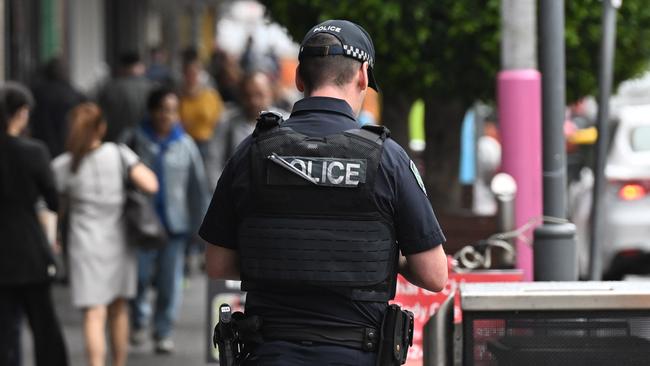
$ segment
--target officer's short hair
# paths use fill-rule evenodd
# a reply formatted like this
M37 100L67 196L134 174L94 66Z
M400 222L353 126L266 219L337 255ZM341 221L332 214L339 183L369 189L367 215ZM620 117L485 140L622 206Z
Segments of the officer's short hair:
M355 74L361 66L360 62L352 58L341 55L327 55L329 56L303 58L300 62L298 69L299 76L302 80L307 93L325 85L330 84L337 86L342 86L350 82L353 78ZM335 36L325 33L321 33L310 38L303 46L324 46L341 45L341 43Z

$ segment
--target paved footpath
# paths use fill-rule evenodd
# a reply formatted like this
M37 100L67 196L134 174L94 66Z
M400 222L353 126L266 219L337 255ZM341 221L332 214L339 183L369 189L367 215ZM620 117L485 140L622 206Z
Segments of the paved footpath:
M156 355L153 351L153 344L149 343L139 347L131 347L127 366L183 366L206 365L205 358L205 312L206 280L203 275L194 275L185 287L183 302L176 328L174 338L176 345L176 352L171 355ZM68 350L71 361L71 366L83 366L87 364L85 359L82 332L82 321L81 312L71 306L68 287L55 286L53 294L60 320L63 325ZM31 334L25 326L22 336L23 355L24 359L23 366L33 366Z

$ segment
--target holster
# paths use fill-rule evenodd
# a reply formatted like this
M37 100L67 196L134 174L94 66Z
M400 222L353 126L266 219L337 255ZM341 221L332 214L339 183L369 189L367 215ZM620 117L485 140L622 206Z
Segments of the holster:
M246 342L261 343L261 333L259 332L261 325L261 320L257 317L246 317L243 313L239 312L231 313L231 309L229 305L225 304L220 306L219 315L219 321L215 327L213 335L213 341L214 347L218 348L219 354L219 364L222 366L236 366L240 365L247 355L245 347Z
M378 351L377 362L377 366L396 366L404 364L407 358L408 348L412 345L413 337L414 317L412 312L401 309L398 305L393 304L388 307L382 322L380 342Z

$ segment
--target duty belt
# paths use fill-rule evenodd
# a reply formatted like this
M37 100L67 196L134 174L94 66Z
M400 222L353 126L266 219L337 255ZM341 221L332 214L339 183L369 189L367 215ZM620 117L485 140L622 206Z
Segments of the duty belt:
M377 351L380 333L377 329L369 327L311 327L286 324L270 324L265 321L261 328L261 333L264 340L277 340L290 341L304 344L323 343L344 346L359 349L368 352L373 352Z
M392 366L404 364L406 360L408 349L412 344L414 319L411 312L402 310L399 306L393 304L388 306L386 313L382 321L382 326L380 330L369 327L310 327L302 325L294 325L275 320L271 322L265 321L256 316L245 316L242 312L231 313L230 307L226 304L220 307L220 321L215 327L213 338L214 345L219 348L220 365L228 366L238 366L247 356L251 347L268 340L277 340L290 341L303 344L312 344L317 343L339 345L359 349L368 352L377 352L377 366Z

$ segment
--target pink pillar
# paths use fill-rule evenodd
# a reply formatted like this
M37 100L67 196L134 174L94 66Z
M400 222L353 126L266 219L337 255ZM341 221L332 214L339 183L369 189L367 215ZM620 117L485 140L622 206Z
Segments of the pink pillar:
M542 178L541 80L541 74L536 70L530 69L510 70L501 71L498 76L498 113L502 145L502 171L511 175L515 179L517 186L515 221L517 227L521 227L530 220L541 216L543 203ZM524 280L533 281L533 265L532 250L533 234L532 230L527 233L528 244L520 239L516 244L517 256L517 268L524 270Z

